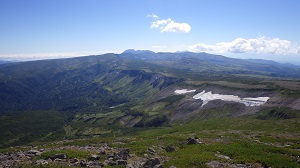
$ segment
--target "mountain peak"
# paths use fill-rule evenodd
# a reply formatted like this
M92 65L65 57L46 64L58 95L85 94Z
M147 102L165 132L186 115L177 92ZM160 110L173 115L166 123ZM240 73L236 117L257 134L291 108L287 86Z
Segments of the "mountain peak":
M140 50L128 49L126 50L121 54L126 53L137 54L150 53L156 53L150 50Z

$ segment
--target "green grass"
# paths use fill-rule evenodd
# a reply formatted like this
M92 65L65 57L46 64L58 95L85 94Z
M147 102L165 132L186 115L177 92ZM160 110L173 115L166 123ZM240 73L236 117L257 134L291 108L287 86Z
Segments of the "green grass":
M90 145L97 146L107 142L109 146L121 148L130 148L130 153L142 157L149 152L146 150L151 146L158 155L168 159L163 163L165 167L169 167L173 165L179 168L184 167L206 167L206 163L211 161L226 162L233 164L244 164L248 163L261 166L277 168L284 167L299 167L297 160L300 155L299 151L300 147L299 138L300 140L300 130L299 128L300 122L299 118L280 120L262 120L251 117L229 118L223 118L195 121L185 124L166 127L161 127L150 129L139 129L125 135L100 137L77 139L52 146L52 147L67 146L71 145L80 146ZM43 159L58 153L62 153L66 154L68 158L75 158L84 159L88 157L91 153L87 151L81 151L69 149L63 149L44 153L36 159L43 158ZM203 144L189 145L185 144L187 137L198 137ZM167 152L163 149L169 145L176 149L172 152ZM227 160L216 156L216 153L230 157L233 160ZM48 146L42 146L45 148Z
M173 165L177 167L206 167L205 163L215 160L220 162L241 163L243 164L248 163L258 164L269 167L298 167L300 166L297 162L297 158L300 154L297 150L299 146L300 128L299 130L300 119L280 120L261 120L250 118L223 118L221 119L212 119L204 121L194 121L187 124L165 128L157 128L140 132L131 136L128 140L124 140L124 144L113 144L113 146L120 147L126 147L130 148L132 152L140 156L146 153L149 146L152 146L163 155L171 159L163 164L167 167ZM193 137L195 136L199 137L203 143L198 145L183 145L187 137ZM176 151L169 153L165 152L161 147L165 147L168 145L175 147ZM218 153L228 156L233 159L230 161L219 158L214 155ZM289 146L283 147L284 144L292 144Z
M26 144L30 142L39 141L52 141L61 138L64 134L63 126L66 122L66 115L57 111L28 111L24 112L12 112L4 114L0 116L0 130L1 134L0 139L0 147L4 147L20 145Z

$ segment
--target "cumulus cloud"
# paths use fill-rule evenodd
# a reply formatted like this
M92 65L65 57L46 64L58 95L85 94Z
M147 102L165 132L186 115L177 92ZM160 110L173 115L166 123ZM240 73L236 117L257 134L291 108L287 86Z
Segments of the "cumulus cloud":
M179 32L186 33L190 32L191 28L191 26L187 23L178 23L169 18L167 19L163 19L157 20L158 18L158 16L154 14L150 14L152 15L147 15L147 17L151 17L156 19L155 21L151 23L151 28L154 29L159 29L161 33L166 32Z
M202 43L197 44L189 47L189 50L195 52L206 52L227 53L250 53L271 54L285 55L292 54L300 54L300 46L298 46L287 40L283 40L278 38L274 38L258 37L260 38L253 39L249 39L237 38L234 40L230 42L221 42L214 45L210 45Z
M149 17L156 19L158 18L158 16L154 14L150 14L146 16Z

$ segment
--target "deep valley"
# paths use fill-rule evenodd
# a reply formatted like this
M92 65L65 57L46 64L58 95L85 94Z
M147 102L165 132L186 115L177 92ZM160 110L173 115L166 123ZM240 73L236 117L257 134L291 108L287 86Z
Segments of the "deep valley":
M86 166L93 167L160 167L300 167L300 67L268 61L229 58L224 56L204 53L183 52L179 53L155 53L151 51L127 50L120 54L106 54L72 58L19 62L6 62L0 65L0 156L1 166L16 167L48 167Z

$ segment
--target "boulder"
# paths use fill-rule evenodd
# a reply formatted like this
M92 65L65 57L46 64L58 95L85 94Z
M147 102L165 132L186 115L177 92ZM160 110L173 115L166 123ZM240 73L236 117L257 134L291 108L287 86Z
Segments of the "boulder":
M126 148L127 149L121 149L123 150L119 151L117 155L115 155L114 160L128 160L130 157L130 153L129 155L130 150Z
M117 161L117 165L127 165L127 161L125 160L117 160L116 163Z
M54 155L49 157L52 161L56 159L65 159L68 157L64 154L56 154Z
M96 161L90 161L88 162L87 163L87 167L91 167L98 168L104 167L104 164L100 162Z
M155 165L154 168L163 168L165 167L161 164L157 164L159 165Z
M229 160L233 160L228 156L219 154L215 154L216 157Z
M175 147L174 149L173 147L169 145L165 148L166 152L171 152L175 151Z
M117 165L117 162L112 160L105 160L104 163L106 165L112 166Z
M87 167L87 164L85 160L81 160L79 164L80 164L81 167Z
M155 150L153 148L149 147L148 150L150 153L155 153Z
M105 149L101 149L99 152L100 155L105 155L106 153Z
M36 163L38 165L43 165L48 164L48 161L43 159L39 159L41 160L36 160L35 164Z
M80 161L76 158L72 159L70 159L69 162L72 163L76 163Z
M88 159L89 161L93 161L101 159L100 158L100 156L93 154L92 153Z
M189 145L196 144L200 144L199 140L194 138L188 138L186 143Z
M143 168L153 168L155 166L160 164L160 160L157 158L150 158L152 159L148 159L143 165Z
M30 150L26 153L31 154L37 156L41 155L42 152L41 152L37 150Z

